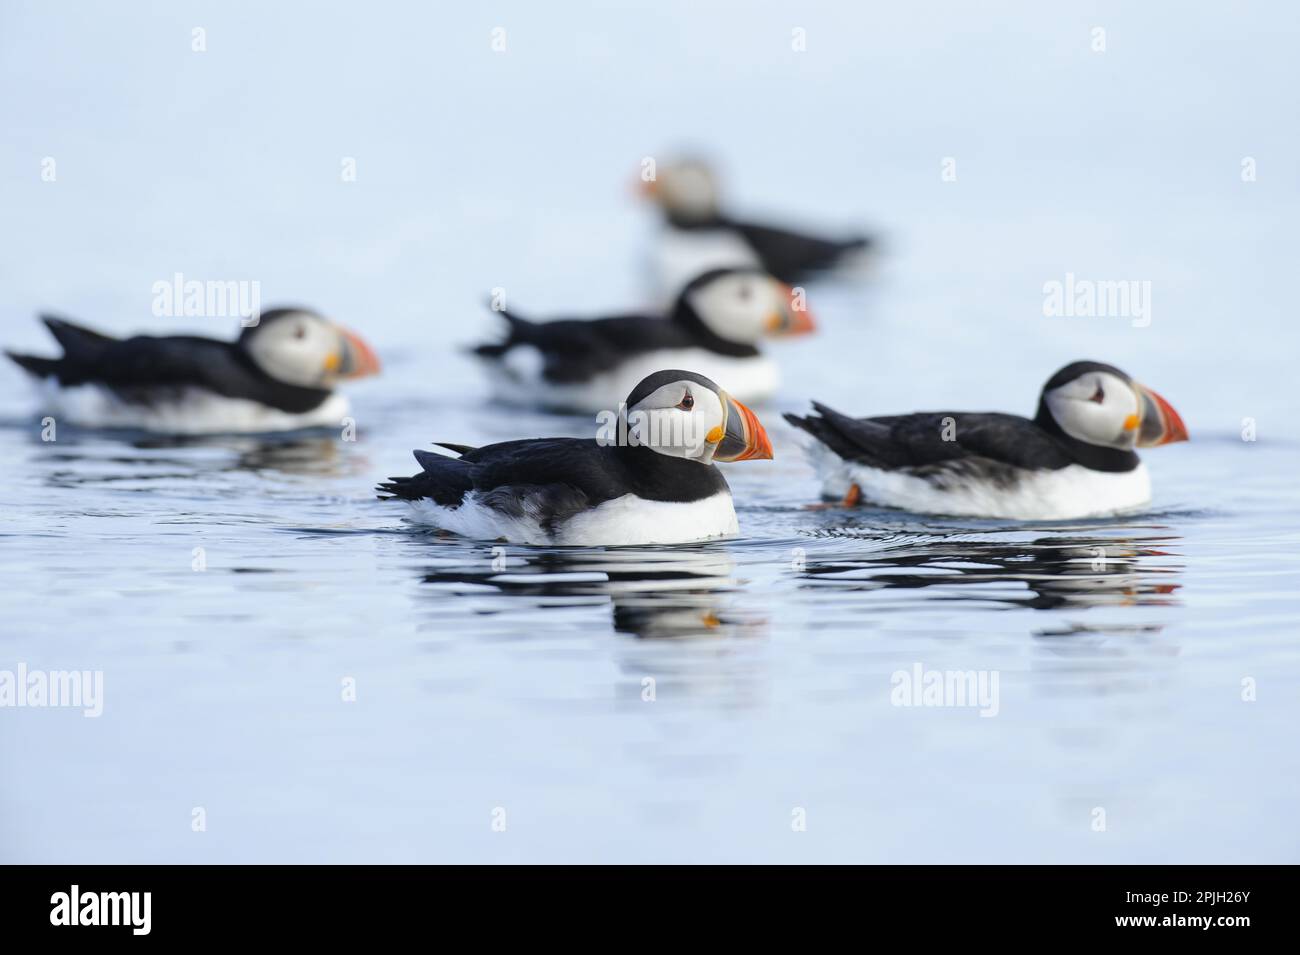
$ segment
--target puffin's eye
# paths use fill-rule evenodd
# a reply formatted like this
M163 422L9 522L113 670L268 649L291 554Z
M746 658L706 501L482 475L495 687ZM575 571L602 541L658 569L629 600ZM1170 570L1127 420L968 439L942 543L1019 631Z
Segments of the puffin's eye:
M1104 402L1105 396L1104 391L1100 383L1097 383L1095 392L1090 398L1089 400L1100 404Z
M689 411L693 409L694 403L694 399L691 393L687 392L677 407Z
M738 296L741 301L748 301L752 296L752 287L748 284L742 284L738 291Z
M295 326L294 335L295 339L302 339L306 337L307 332L306 327L302 325Z

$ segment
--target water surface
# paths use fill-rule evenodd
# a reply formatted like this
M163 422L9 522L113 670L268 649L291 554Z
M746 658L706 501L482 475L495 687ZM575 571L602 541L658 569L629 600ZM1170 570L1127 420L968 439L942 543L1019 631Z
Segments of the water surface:
M1 367L0 667L103 670L104 715L49 709L0 709L0 857L7 861L377 861L1296 862L1300 702L1300 432L1295 423L1294 180L1294 74L1289 11L1108 11L1112 49L1099 58L1086 48L1091 20L1062 11L946 12L799 10L810 44L802 60L789 55L790 10L768 3L745 17L694 8L575 14L508 8L509 54L493 58L486 19L419 9L396 34L388 16L172 5L115 12L113 23L30 6L0 13L7 68L4 203L22 225L0 238L0 330L7 346L46 349L34 312L53 308L101 327L234 334L232 322L153 318L150 284L173 275L261 279L267 301L308 300L362 331L384 358L386 375L351 387L358 433L179 441L60 428L48 443L22 377ZM817 221L873 224L889 241L871 282L810 287L822 334L779 347L786 383L764 417L778 458L728 467L743 532L738 539L680 548L543 549L457 540L412 527L371 492L376 480L412 471L411 448L593 431L595 422L494 408L461 345L493 332L481 300L499 285L523 311L631 306L649 297L640 267L650 222L625 194L640 157L689 139L728 163L736 202ZM1073 358L1110 360L1167 396L1187 421L1193 441L1147 452L1156 499L1126 519L1026 524L814 507L817 485L780 413L816 398L858 414L951 408L1032 413L1042 380ZM1044 317L1041 287L1066 275L1152 281L1152 321ZM996 716L972 707L893 706L893 676L921 668L998 674ZM59 158L60 180L43 183L33 171L47 152ZM204 58L187 48L194 22L210 30ZM1258 157L1259 181L1242 183L1240 157ZM356 183L337 180L343 156L358 158ZM957 156L958 181L939 180L943 156Z

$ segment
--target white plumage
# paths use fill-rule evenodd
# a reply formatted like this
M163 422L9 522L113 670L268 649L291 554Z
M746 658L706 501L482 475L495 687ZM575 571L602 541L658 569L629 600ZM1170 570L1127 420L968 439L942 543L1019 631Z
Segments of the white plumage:
M549 533L533 515L515 518L479 503L476 492L470 492L458 507L443 507L429 499L410 502L410 519L470 538L482 540L503 540L534 545L593 546L627 544L675 544L695 542L738 534L738 523L730 493L724 491L707 498L691 502L670 502L646 500L629 493L575 515Z
M943 488L925 478L898 471L888 471L846 461L817 441L808 446L808 454L823 481L822 494L829 499L843 499L853 484L858 484L864 501L921 513L1028 520L1062 520L1116 515L1139 509L1151 501L1150 477L1144 463L1127 472L1101 472L1073 464L1057 470L1025 470L1021 479L1010 487L972 473L955 473Z
M131 429L181 435L276 432L319 427L341 427L350 410L349 400L339 392L332 394L313 410L300 414L289 413L246 399L228 398L200 388L181 388L166 400L150 405L124 401L109 389L98 385L60 386L54 378L34 381L40 395L39 413L79 427Z

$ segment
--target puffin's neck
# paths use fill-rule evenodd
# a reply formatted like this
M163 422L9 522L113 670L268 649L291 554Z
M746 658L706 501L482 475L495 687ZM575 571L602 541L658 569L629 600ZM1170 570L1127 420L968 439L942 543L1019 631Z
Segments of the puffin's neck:
M689 335L692 340L701 347L718 354L736 357L754 357L760 354L756 345L726 339L713 332L700 318L685 296L679 297L670 316L670 320Z
M314 409L331 396L332 389L296 385L283 382L267 374L255 360L244 346L241 339L233 343L227 343L236 362L244 367L249 374L257 383L257 400L290 413L304 413Z
M1107 472L1123 472L1135 470L1141 462L1136 452L1090 444L1067 434L1051 414L1044 400L1041 398L1034 421L1039 428L1051 435L1061 444L1072 459L1082 466L1093 470Z
M721 471L714 465L662 454L643 446L623 445L616 449L625 466L625 471L634 493L639 497L652 500L685 502L704 499L729 489Z

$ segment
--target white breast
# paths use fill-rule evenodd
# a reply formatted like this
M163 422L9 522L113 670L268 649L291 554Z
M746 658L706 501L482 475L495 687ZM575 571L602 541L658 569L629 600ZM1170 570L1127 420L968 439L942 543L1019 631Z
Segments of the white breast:
M842 499L852 483L858 485L865 501L920 513L1027 520L1061 520L1115 515L1140 508L1150 502L1150 479L1144 464L1129 472L1100 472L1075 464L1056 470L1024 471L1022 479L1008 487L970 476L957 477L946 487L938 487L924 478L896 471L888 471L846 462L818 443L810 447L810 454L823 480L823 493L827 498Z
M287 413L250 400L222 397L204 389L188 388L177 391L175 398L151 406L123 401L110 390L96 385L61 387L51 378L37 382L41 395L39 411L67 423L86 428L121 428L180 435L239 433L265 433L317 427L340 427L350 408L347 397L335 392L312 411L301 414Z
M485 361L495 399L528 408L536 406L594 414L604 410L614 411L640 381L653 372L671 368L688 369L710 378L743 403L758 403L773 395L779 384L779 373L775 362L763 355L742 358L722 355L699 348L664 350L636 354L617 367L581 383L554 384L541 377L542 355L532 346L524 345L511 348L503 361Z
M704 272L716 268L761 266L761 260L741 235L730 229L686 230L666 225L661 232L654 256L655 279L664 302L672 300L688 282Z
M651 501L628 494L576 515L549 533L533 518L515 519L480 504L472 492L458 508L447 508L426 500L411 502L410 519L477 540L505 540L511 543L570 546L604 546L688 543L737 534L738 525L730 493L725 490L705 500L684 503Z

